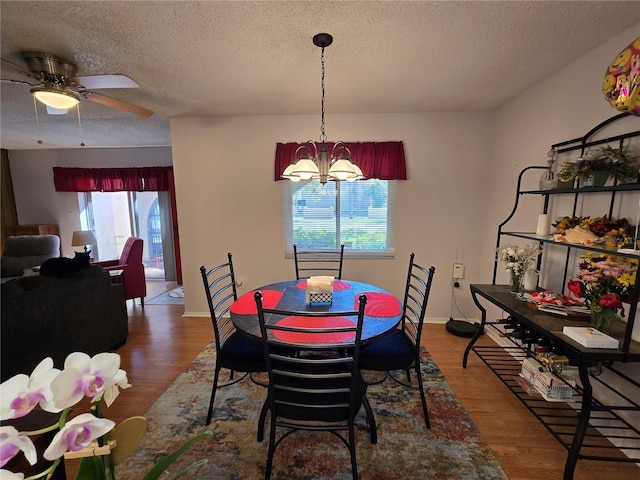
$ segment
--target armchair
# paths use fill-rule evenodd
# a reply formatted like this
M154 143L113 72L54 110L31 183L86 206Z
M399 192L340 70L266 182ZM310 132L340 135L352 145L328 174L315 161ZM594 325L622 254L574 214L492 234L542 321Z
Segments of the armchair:
M144 298L146 295L146 282L144 266L142 262L143 246L143 239L136 237L129 237L126 242L123 248L120 259L94 262L94 264L100 266L107 271L119 269L123 270L123 276L125 288L125 300L139 298L143 309L144 307Z

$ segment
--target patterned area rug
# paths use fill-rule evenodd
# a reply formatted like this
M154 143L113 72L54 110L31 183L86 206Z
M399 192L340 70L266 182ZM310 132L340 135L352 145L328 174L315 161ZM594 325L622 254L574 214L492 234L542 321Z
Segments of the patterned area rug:
M362 410L356 419L356 446L360 480L438 479L443 480L506 480L507 476L428 353L423 352L423 369L432 429L425 429L418 392L399 385L391 379L369 388L367 395L374 411L378 425L378 444L370 444L366 415ZM208 462L189 478L225 480L251 480L264 478L268 437L268 425L265 442L256 442L256 425L267 389L253 383L247 378L232 386L219 389L216 395L214 417L210 426L204 426L213 375L214 350L210 344L148 411L149 430L142 443L133 455L116 469L118 480L139 480L155 462L198 433L211 429L214 435L195 444L170 471L174 473L194 461L206 458ZM348 450L333 436L326 433L298 432L285 439L276 449L272 480L346 480L351 478ZM229 377L223 370L223 380Z

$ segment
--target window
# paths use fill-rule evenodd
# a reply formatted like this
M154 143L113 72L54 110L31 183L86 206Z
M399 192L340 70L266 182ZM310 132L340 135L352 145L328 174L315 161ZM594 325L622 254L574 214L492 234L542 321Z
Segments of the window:
M394 220L396 180L385 180L371 179L352 182L328 182L323 186L318 181L306 182L282 182L284 191L285 245L286 255L293 254L293 243L297 244L300 248L323 249L337 249L341 244L345 244L345 254L353 256L393 256L395 251Z

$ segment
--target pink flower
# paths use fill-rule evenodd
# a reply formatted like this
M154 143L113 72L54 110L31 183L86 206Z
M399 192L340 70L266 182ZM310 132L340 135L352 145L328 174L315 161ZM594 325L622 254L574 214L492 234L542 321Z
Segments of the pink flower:
M52 382L51 387L55 400L55 405L60 408L67 408L76 404L85 396L90 398L94 401L99 401L102 397L103 393L112 386L117 384L126 378L126 372L119 369L120 363L120 355L113 353L101 353L91 357L84 353L74 352L66 358L63 371Z
M53 400L53 394L50 387L52 382L59 374L60 370L53 368L53 362L51 358L46 358L37 365L30 376L23 374L17 375L0 384L0 420L13 419L23 417L33 410L38 403L43 410L56 414L62 410L55 407Z
M68 451L74 452L81 450L89 445L93 440L106 434L115 426L115 422L107 419L95 417L92 413L85 413L79 415L66 423L62 429L57 433L49 446L45 451L43 456L48 460L54 460L61 457Z
M2 426L0 429L0 467L4 466L7 462L13 458L19 451L23 451L26 459L32 466L37 462L37 453L34 445L29 437L23 435L19 435L18 431L12 426ZM3 473L2 478L5 478Z

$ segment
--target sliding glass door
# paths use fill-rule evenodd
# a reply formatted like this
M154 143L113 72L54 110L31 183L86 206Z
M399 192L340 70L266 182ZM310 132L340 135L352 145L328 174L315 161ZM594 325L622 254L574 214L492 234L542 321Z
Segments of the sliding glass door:
M172 281L176 279L176 274L171 221L169 192L149 192L97 192L79 193L81 223L82 229L94 230L98 244L92 247L95 260L106 260L118 258L127 239L131 236L137 236L144 240L143 262L145 266L146 279Z

